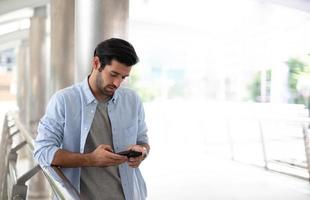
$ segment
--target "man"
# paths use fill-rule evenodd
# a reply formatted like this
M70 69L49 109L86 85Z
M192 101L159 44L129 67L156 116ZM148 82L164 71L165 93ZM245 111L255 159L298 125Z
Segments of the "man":
M138 62L138 58L132 45L121 39L112 38L104 41L96 47L92 61L92 70L90 75L82 82L61 90L54 94L49 103L45 114L38 125L38 133L35 143L34 157L44 169L52 165L59 166L70 181L80 193L83 199L118 200L124 199L129 200L142 200L146 198L146 187L142 176L138 168L147 155L150 149L148 143L147 130L142 103L136 94L131 90L120 86L123 80L129 76L132 66ZM118 151L131 150L142 152L141 156L133 158L116 154Z

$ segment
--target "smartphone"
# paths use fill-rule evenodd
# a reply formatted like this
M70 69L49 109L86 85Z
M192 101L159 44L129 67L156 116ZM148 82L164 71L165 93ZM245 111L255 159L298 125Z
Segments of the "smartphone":
M124 156L127 156L128 158L133 157L138 157L142 155L142 152L140 152L132 150L127 150L125 151L124 151L116 153L116 154Z

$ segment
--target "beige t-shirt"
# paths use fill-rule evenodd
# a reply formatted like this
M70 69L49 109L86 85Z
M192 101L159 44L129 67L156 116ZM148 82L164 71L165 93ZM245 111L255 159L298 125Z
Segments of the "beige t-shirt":
M118 169L118 166L111 166L109 167L85 167L81 168L80 186L81 198L88 200L125 200ZM112 135L111 126L107 111L107 102L99 102L96 111L92 125L85 144L84 153L88 153L93 151L97 146L101 144L105 144L110 145L113 149L112 139Z

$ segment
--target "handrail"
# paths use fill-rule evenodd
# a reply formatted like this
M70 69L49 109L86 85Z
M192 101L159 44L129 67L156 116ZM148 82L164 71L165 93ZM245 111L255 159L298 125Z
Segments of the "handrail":
M229 124L230 120L241 119L252 120L258 123L260 139L261 148L264 166L266 170L276 171L278 172L297 177L310 181L310 135L309 131L310 119L308 114L308 110L302 105L298 105L296 111L295 115L291 116L287 114L282 114L285 112L273 114L275 113L266 112L266 110L253 110L256 112L250 112L244 109L242 113L238 112L238 115L235 115L234 112L227 112L226 118ZM288 122L293 123L299 126L302 130L302 135L299 136L300 139L304 141L305 155L307 167L302 167L293 163L289 165L290 169L293 167L304 169L304 171L301 176L300 173L298 175L294 174L296 172L286 172L276 168L273 164L275 163L279 164L284 162L279 160L275 160L269 156L268 151L268 144L271 139L266 139L266 135L263 126L264 122L271 122L275 123L282 122ZM235 146L235 141L230 132L228 131L229 142L231 153L232 160L235 160L234 150ZM231 108L236 110L237 108ZM267 105L263 105L262 107Z
M9 161L8 171L9 169L8 178L8 182L7 186L8 194L8 199L13 199L11 195L12 193L8 191L13 191L13 186L16 182L17 184L17 179L16 166L10 162Z
M79 194L63 173L58 167L52 166L51 169L55 171L57 175L61 178L62 182L63 183L60 183L54 179L50 172L46 170L43 169L43 172L48 181L57 197L60 199L65 199L63 200L71 199L73 200L80 199L80 195ZM24 137L32 153L34 150L34 141L30 134L19 120L18 116L16 114L14 117L16 125Z
M17 198L22 199L26 199L25 194L21 195L16 194L16 192L27 190L27 186L25 186L25 182L28 180L39 171L42 170L45 177L49 183L52 189L53 193L58 199L63 200L81 200L80 196L78 192L64 175L60 168L56 167L41 168L38 164L32 169L21 177L17 178L16 174L16 164L17 156L16 151L23 147L25 143L32 156L34 149L34 141L31 135L20 121L17 114L12 114L8 113L5 118L4 125L8 133L2 135L2 140L8 138L8 139L12 137L18 133L23 137L24 141L13 149L12 150L10 146L10 152L8 156L7 170L7 176L5 185L5 189L8 189L7 195L8 199L13 199ZM9 130L14 127L18 129L14 133L10 135ZM19 187L14 193L14 187ZM58 176L57 180L53 177ZM57 181L61 179L61 182Z
M30 134L21 122L20 122L18 117L16 113L15 116L12 116L15 123L18 129L19 130L26 141L28 145L28 147L32 153L34 150L34 141Z

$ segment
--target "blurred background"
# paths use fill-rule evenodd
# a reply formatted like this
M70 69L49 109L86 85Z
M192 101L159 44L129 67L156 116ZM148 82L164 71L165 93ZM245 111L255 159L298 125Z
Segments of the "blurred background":
M271 199L301 200L310 198L309 174L310 170L309 108L310 102L310 2L306 0L217 0L93 0L89 1L77 0L0 0L0 98L2 133L2 142L5 137L6 112L14 112L15 123L20 124L24 131L34 139L38 122L51 95L58 90L80 81L88 75L91 68L90 64L94 48L100 41L112 37L125 38L134 45L140 60L123 86L135 89L143 100L149 132L151 151L149 158L142 164L141 168L148 186L148 199L212 199L216 200ZM47 199L53 191L42 174L38 174L25 183L29 188L26 199ZM35 165L31 157L20 149L16 165L17 178L24 174ZM12 143L2 148L12 149L24 140L14 136ZM7 190L9 183L4 183L8 172L2 170L1 187Z

